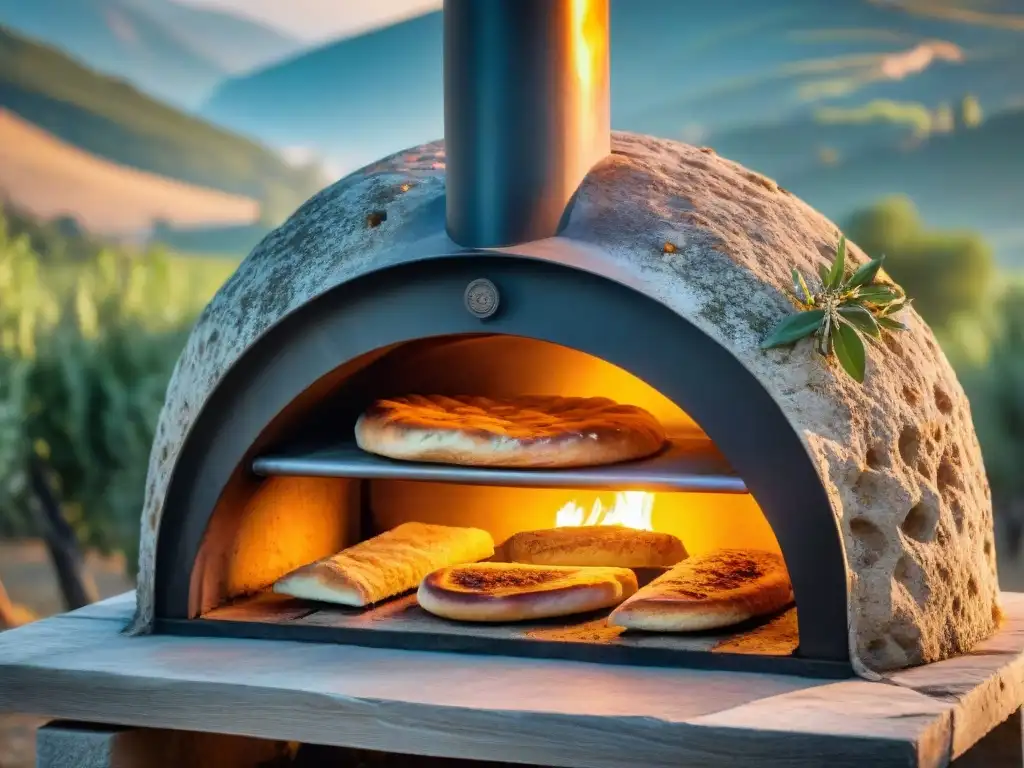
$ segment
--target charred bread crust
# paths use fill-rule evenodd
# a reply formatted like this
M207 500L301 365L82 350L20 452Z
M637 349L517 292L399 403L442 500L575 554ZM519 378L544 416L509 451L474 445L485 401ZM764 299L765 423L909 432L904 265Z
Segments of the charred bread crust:
M421 583L417 595L422 608L441 617L467 621L495 622L518 621L582 613L616 605L637 591L636 575L630 570L623 568L587 568L498 563L480 563L441 569L431 574Z
M378 400L358 418L355 428L356 442L362 450L396 459L478 466L563 467L602 465L647 457L660 451L668 441L663 428L651 414L636 406L619 404L607 398L573 398L554 396L528 396L498 399L475 396L414 395Z
M775 613L793 602L792 586L782 556L776 553L752 550L716 550L686 559L641 589L612 612L608 623L630 629L665 632L678 631L695 631L725 627L759 616Z

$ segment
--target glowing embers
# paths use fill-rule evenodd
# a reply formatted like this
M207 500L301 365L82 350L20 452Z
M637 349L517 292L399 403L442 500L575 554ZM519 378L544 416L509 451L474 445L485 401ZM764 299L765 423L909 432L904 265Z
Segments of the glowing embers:
M616 525L640 530L653 531L652 517L655 498L654 494L642 491L623 491L615 494L613 504L606 508L600 498L594 499L589 515L573 499L556 512L555 527L595 526L600 525Z

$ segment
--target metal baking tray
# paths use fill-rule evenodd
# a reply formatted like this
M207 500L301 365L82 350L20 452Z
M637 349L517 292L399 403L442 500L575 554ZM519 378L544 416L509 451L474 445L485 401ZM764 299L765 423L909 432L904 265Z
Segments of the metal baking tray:
M616 490L675 491L747 494L748 488L707 438L676 438L658 454L647 459L604 466L563 469L521 469L474 467L399 461L392 460L362 451L354 442L273 453L257 457L252 464L253 471L260 476L298 476L409 480L492 486Z

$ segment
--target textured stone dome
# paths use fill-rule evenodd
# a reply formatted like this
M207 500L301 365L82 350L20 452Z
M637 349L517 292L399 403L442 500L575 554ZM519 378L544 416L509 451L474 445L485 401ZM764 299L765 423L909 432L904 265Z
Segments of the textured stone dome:
M910 329L870 344L866 381L861 386L813 351L809 339L785 349L761 351L761 339L793 308L788 299L791 266L810 276L832 258L839 231L834 224L768 179L702 149L671 141L620 133L613 136L613 153L587 176L562 237L591 245L643 283L646 292L695 324L733 353L780 405L815 462L842 533L848 570L850 651L860 674L938 660L967 650L994 632L999 614L991 498L966 396L930 330L912 309L901 316ZM425 231L426 213L444 205L444 145L439 142L402 152L350 175L314 197L255 249L202 313L174 373L152 451L142 523L137 615L130 631L146 632L152 625L156 541L169 479L187 432L218 381L253 342L288 313L335 286L395 260L403 244L439 233ZM867 257L853 244L849 258L860 265ZM368 214L382 209L388 216L369 225Z

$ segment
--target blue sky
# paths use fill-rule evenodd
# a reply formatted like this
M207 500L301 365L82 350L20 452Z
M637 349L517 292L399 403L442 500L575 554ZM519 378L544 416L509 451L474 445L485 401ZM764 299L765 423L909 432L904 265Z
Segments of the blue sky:
M302 40L313 41L343 37L441 7L441 0L176 0L185 4L222 9L255 19L288 33Z

